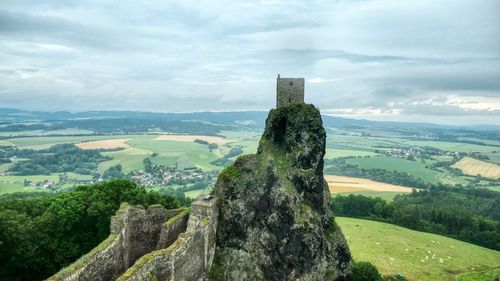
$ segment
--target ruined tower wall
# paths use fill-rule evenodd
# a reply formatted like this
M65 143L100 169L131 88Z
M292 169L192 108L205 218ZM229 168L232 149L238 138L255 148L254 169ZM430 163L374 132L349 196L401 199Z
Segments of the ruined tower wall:
M175 242L167 248L149 253L140 259L121 276L116 281L135 281L150 280L167 281L206 280L213 260L215 251L216 233L218 224L219 204L217 197L207 201L200 198L192 203L189 215L188 225L186 231L180 234Z
M294 104L304 104L304 94L305 82L304 78L281 78L278 74L277 83L277 91L276 108L288 106Z
M169 229L174 226L163 226L164 222L182 213L188 215L187 209L165 210L161 205L152 205L148 209L123 203L120 208L111 219L111 233L109 237L87 254L69 266L63 269L48 279L48 281L109 281L114 280L119 276L125 272L130 265L134 264L137 259L146 253L156 250L157 245L162 235L162 231L166 231L177 238L177 234L184 231L187 226L187 218L183 224L176 224L175 230ZM163 234L165 241L164 246L167 247L176 239L170 239Z

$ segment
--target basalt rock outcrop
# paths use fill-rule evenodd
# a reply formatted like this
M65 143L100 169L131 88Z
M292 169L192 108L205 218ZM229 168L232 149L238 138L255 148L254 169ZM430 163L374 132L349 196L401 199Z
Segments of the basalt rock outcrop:
M221 201L215 256L209 277L213 280L348 280L351 273L351 255L343 234L335 222L330 206L330 195L327 184L323 177L323 172L326 136L319 111L312 105L297 104L270 111L263 136L260 141L257 153L240 157L220 174L213 192Z

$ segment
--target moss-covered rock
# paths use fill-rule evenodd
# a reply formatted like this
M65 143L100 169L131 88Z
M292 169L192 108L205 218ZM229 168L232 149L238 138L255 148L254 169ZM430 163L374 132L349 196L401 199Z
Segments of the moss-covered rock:
M218 178L214 192L222 201L217 238L217 247L211 276L214 280L347 280L351 273L351 256L346 242L340 229L336 224L330 209L330 196L327 185L323 177L323 158L325 151L326 136L319 111L312 105L299 104L270 111L266 124L266 128L260 142L257 154L240 156L232 166L225 169Z

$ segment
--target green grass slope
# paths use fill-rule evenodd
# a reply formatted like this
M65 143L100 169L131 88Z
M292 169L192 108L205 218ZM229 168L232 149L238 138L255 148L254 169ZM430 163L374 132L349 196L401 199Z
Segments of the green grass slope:
M339 217L335 219L345 235L354 258L359 261L368 261L375 265L383 275L402 274L409 280L456 280L459 275L470 276L465 274L488 270L500 266L500 252L488 249L442 236L433 234L415 231L391 224L359 219ZM475 279L462 279L466 281Z

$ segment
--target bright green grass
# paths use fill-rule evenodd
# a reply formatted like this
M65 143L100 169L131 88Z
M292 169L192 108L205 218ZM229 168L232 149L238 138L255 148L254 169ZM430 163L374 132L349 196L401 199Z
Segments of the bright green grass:
M25 179L29 181L42 181L46 180L54 182L58 182L59 180L59 175L62 173L54 173L50 175L36 175L22 176L18 176L8 175L0 176L0 182L19 183L23 183Z
M20 192L39 191L43 191L43 189L38 188L35 186L24 186L23 183L6 183L0 182L0 195L3 194L9 193Z
M500 252L438 235L410 230L405 228L390 224L360 219L338 217L336 220L345 235L354 258L360 261L368 261L375 265L383 275L402 274L410 280L455 280L457 275L470 272L472 267L478 271L493 268L500 265ZM444 260L440 263L440 259Z
M444 184L456 185L457 184L467 185L473 179L472 177L464 176L456 176L452 174L447 170L444 168L436 168L441 172L438 176L439 181Z
M356 157L361 156L359 157L370 156L374 156L379 155L373 152L367 151L353 150L341 149L337 149L327 148L326 151L325 158L329 159L352 156Z
M398 147L400 143L399 141L394 141L390 139L377 137L373 137L350 135L339 135L327 134L327 148L335 148L350 147L364 149L374 149L385 150L389 149L388 146ZM383 148L377 148L379 147L385 147Z
M147 150L163 155L168 153L177 152L187 152L194 151L207 152L209 151L207 145L204 145L193 142L170 141L166 140L153 140L158 136L154 135L147 135L145 136L139 136L132 139L126 142L128 144L133 147L141 149Z
M498 164L500 164L500 152L498 152L494 153L488 154L488 156L490 159L486 161L493 163Z
M7 140L22 149L43 149L48 148L56 144L73 143L77 143L87 141L92 141L109 139L124 138L129 138L134 136L122 135L107 135L103 136L63 136L47 137L49 136L41 137L32 137L16 138L12 138Z
M472 144L464 143L453 142L431 141L407 141L406 143L413 145L422 146L429 146L437 148L445 151L460 152L466 152L464 153L475 152L488 153L494 151L499 151L500 147L486 146Z
M90 175L86 175L78 174L71 172L67 172L69 173L66 173L68 177L68 179L81 180L91 180L92 178L92 176Z
M392 171L405 172L410 174L425 181L435 183L437 178L438 172L424 167L423 165L417 162L399 158L387 157L371 157L369 158L356 158L346 160L350 164L358 165L361 168L369 169L374 168L378 168L387 170Z
M397 192L377 191L357 191L353 192L348 192L332 194L332 196L342 195L343 196L349 196L350 194L355 195L361 195L374 198L379 197L387 201L392 201L396 195L400 194L404 194L406 193Z
M205 152L193 151L192 152L188 152L186 153L189 160L195 164L200 168L204 170L220 170L223 168L210 164L210 162L211 162L218 159L215 155L209 152Z
M178 158L176 162L178 171L179 170L182 170L187 169L196 168L196 165L190 160L186 154L183 154Z
M14 146L14 144L8 141L4 140L0 140L0 146Z
M175 166L175 164L179 156L166 156L161 155L151 158L151 162L156 165L161 165L169 167Z
M500 276L500 267L496 267L496 268L481 272L478 272L461 275L456 279L459 281L491 281L495 278Z
M5 164L0 164L0 173L3 173L7 171L10 165L13 165L10 163L3 163Z
M135 170L143 169L144 165L143 160L146 158L151 156L152 152L144 149L140 149L132 147L121 150L109 152L102 152L103 155L112 157L114 159L107 161L101 162L98 167L98 171L104 171L113 166L120 164L122 165L122 171L125 173Z
M153 140L158 136L141 136L125 142L133 147L151 151L160 154L152 159L153 162L158 164L162 163L171 166L176 162L178 169L183 169L197 167L207 170L219 170L222 168L210 164L210 162L218 159L213 153L209 152L207 145L204 145L193 142L188 142L157 140Z
M494 191L500 192L500 185L494 185L496 186L488 185L486 186L480 186Z
M202 189L198 190L194 190L190 191L184 193L186 197L191 197L189 198L195 199L202 195L208 195L210 193L211 189Z

